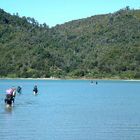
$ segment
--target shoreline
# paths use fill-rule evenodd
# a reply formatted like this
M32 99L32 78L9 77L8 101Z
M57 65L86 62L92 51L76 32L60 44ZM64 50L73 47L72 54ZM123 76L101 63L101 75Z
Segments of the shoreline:
M121 81L140 81L140 79L119 79L115 78L117 79L113 78L115 79L111 78L103 78L99 79L91 78L58 78L52 77L50 78L0 78L0 80L93 80L94 81L103 80L114 81L112 80Z

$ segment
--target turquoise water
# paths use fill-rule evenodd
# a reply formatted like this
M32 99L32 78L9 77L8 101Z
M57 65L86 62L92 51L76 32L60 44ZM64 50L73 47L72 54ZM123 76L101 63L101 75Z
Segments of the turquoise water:
M140 111L139 109L140 105L140 82L136 81L103 81L99 80L97 85L89 80L0 80L0 140L140 140ZM16 96L15 103L12 109L6 109L4 105L5 90L12 86L18 87L16 86L22 86L22 94ZM34 85L37 85L40 93L36 96L34 96L32 90Z

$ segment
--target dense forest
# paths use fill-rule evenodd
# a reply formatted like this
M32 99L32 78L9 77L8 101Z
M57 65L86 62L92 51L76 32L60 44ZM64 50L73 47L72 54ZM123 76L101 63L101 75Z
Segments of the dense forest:
M140 10L134 10L127 7L116 12L102 15L97 15L90 17L76 20L65 23L61 25L57 25L54 27L49 28L49 26L45 23L40 25L34 18L26 17L20 17L17 13L12 15L6 12L2 9L0 9L0 77L3 78L7 77L12 78L48 78L52 77L59 78L107 78L136 79L140 79Z

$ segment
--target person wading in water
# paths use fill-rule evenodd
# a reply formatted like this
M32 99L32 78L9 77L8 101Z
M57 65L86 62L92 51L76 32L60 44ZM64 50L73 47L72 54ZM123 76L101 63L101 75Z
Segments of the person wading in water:
M38 89L36 84L33 89L34 96L35 95L39 94L38 93Z
M4 100L7 106L7 107L11 107L13 104L15 100L16 92L16 88L11 88L6 90L6 95L5 100Z

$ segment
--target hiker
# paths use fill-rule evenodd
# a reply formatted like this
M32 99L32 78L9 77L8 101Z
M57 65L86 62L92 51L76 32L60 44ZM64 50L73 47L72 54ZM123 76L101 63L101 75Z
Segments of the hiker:
M35 95L38 93L38 89L36 84L33 89L34 96Z

